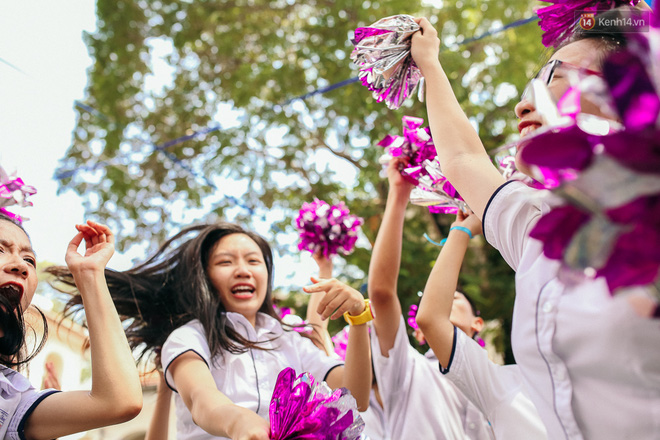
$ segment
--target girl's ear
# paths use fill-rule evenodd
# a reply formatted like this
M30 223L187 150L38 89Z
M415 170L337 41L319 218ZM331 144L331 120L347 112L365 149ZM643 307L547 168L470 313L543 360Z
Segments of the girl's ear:
M484 322L483 318L479 317L476 317L473 322L471 326L471 329L476 333L480 333L483 328L485 323Z

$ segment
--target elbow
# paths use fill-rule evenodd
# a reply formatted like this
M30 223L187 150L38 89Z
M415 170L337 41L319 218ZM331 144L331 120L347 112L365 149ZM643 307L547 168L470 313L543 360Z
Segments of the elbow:
M113 424L123 423L131 420L141 413L143 405L142 394L125 399L113 406L112 410L109 411L113 420Z
M117 416L122 419L120 423L122 423L134 419L138 415L139 415L142 409L143 405L142 399L141 397L134 401L123 405L122 411Z
M426 312L421 308L415 318L418 326L422 332L428 332L429 327L431 326L434 319L430 314Z
M385 286L374 286L368 289L368 296L372 304L376 304L387 305L394 300L398 301L396 293L394 290Z

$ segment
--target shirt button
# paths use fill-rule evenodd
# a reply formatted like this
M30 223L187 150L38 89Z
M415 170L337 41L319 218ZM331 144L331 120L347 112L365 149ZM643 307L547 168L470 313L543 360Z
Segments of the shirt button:
M555 374L555 376L558 381L562 381L565 380L566 376L564 370L557 370Z
M469 429L473 430L473 428L474 430L476 426L475 423L469 423Z
M542 308L543 312L548 313L552 311L553 309L553 304L550 302L545 302Z

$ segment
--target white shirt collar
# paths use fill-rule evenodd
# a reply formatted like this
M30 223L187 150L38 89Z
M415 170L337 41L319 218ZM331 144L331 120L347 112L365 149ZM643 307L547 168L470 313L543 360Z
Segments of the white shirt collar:
M253 328L250 322L242 314L234 312L225 312L227 319L231 326L242 334L244 329L249 333L242 335L246 337L255 336L258 338L266 334L272 334L275 336L280 336L283 332L282 326L278 320L264 313L260 312L257 313L256 322L256 328Z

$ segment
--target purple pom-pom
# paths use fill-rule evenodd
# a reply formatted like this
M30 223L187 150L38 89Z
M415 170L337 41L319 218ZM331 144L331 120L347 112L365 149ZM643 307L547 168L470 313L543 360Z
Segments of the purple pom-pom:
M339 253L348 254L354 249L360 227L363 223L363 219L351 214L343 202L336 205L330 205L324 201L316 199L312 202L303 204L296 221L296 226L300 233L300 242L298 246L299 250L306 250L312 253L320 251L326 258Z
M364 422L359 414L355 400L344 387L333 391L323 382L317 382L308 372L297 376L293 368L286 368L279 373L269 407L269 414L271 430L269 439L276 440L292 440L296 439L317 440L357 440L364 429Z

